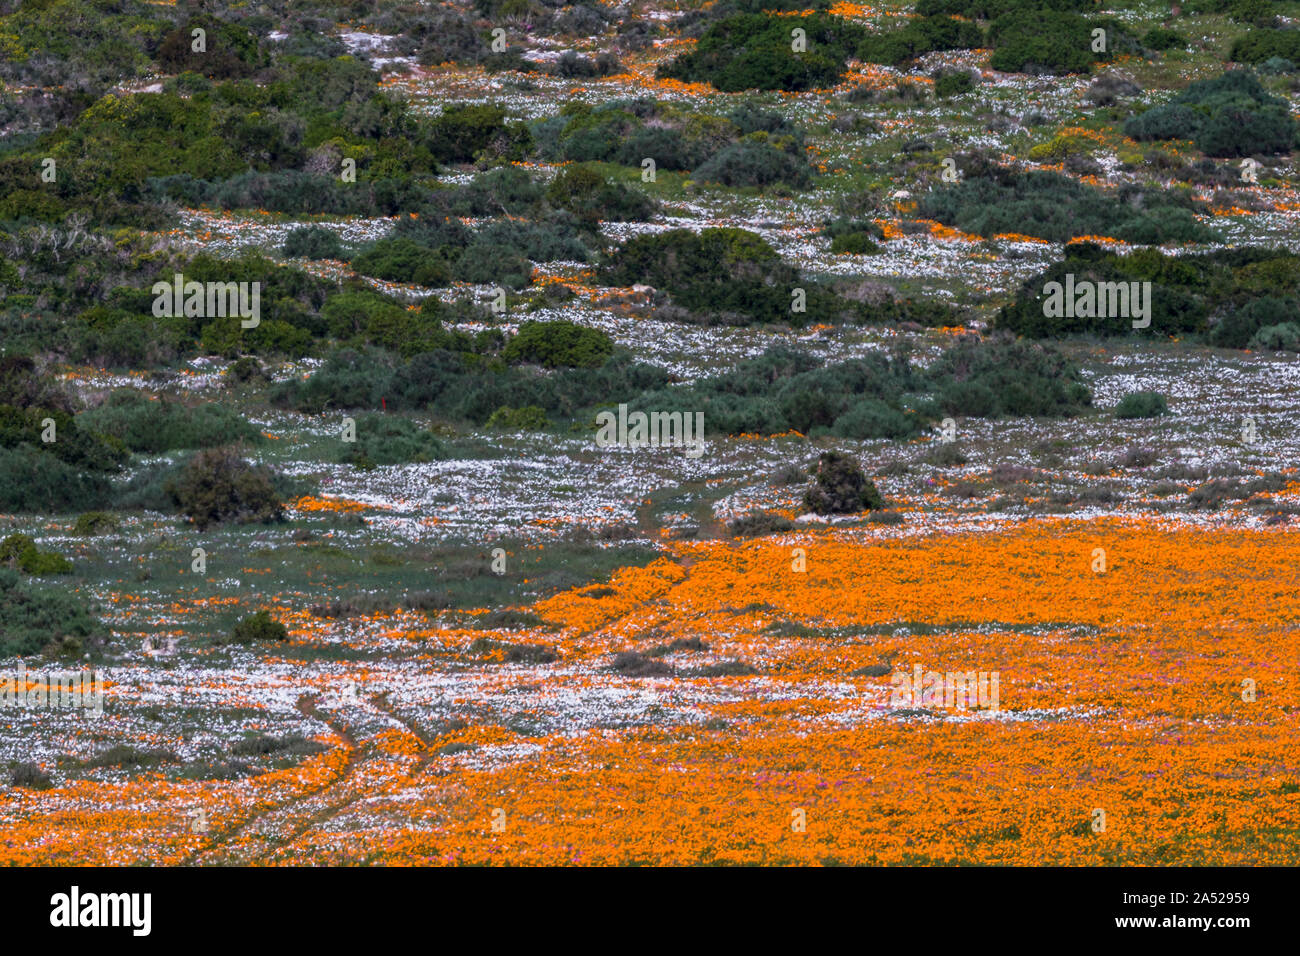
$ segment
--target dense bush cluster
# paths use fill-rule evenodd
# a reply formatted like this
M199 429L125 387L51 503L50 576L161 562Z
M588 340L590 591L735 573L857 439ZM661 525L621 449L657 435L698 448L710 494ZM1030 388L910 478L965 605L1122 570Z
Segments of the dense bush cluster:
M152 399L133 389L121 389L112 393L104 403L79 415L77 421L89 430L115 438L133 452L156 454L170 450L206 448L242 442L255 443L265 441L261 432L228 407L212 403L189 406L167 399Z
M1193 255L1167 256L1154 249L1137 250L1125 256L1106 252L1090 242L1067 245L1065 258L1020 287L1015 302L1000 311L995 325L1036 339L1080 335L1134 335L1129 317L1048 317L1043 314L1043 288L1048 281L1063 282L1067 274L1073 274L1076 282L1151 282L1151 322L1144 335L1202 336L1213 345L1233 348L1285 346L1291 340L1287 326L1300 323L1300 257L1287 251L1248 247Z
M789 18L762 13L741 13L712 22L692 50L659 67L658 77L693 82L710 83L720 91L765 90L801 91L832 87L838 82L864 33L862 28L837 17L819 13L793 21ZM806 31L806 52L793 52L791 30L796 26Z
M599 277L603 284L624 286L645 282L668 294L669 307L661 310L669 316L707 324L785 323L798 326L811 321L831 321L852 315L852 304L838 298L832 292L801 277L800 271L782 261L775 249L755 233L733 228L715 228L696 233L689 230L676 230L634 237L610 255L602 267ZM798 298L798 289L804 293L805 312L792 309Z
M448 420L484 425L503 406L514 409L532 406L557 419L569 420L612 395L633 394L665 384L669 376L663 370L631 361L627 355L616 353L598 368L559 368L549 372L536 367L507 365L501 360L488 361L479 356L441 349L420 353L401 363L381 352L346 349L332 354L322 368L305 381L284 382L271 389L270 398L274 404L310 413L333 409L379 409L382 399L390 410L428 412Z
M1068 418L1088 408L1092 396L1080 380L1078 369L1054 351L1025 343L995 340L958 343L927 370L921 370L903 354L871 357L827 365L809 354L776 346L758 358L742 362L725 374L641 396L636 407L703 412L708 430L723 434L780 434L791 431L814 437L825 435L862 440L911 437L924 433L942 414L983 417L1022 415Z
M1192 139L1198 149L1210 156L1227 157L1289 152L1295 145L1298 129L1286 101L1267 92L1252 73L1234 69L1216 78L1194 82L1168 102L1130 118L1124 125L1125 134L1137 140Z
M72 563L58 553L41 551L32 537L24 534L12 534L0 541L0 563L19 570L26 574L39 576L72 573Z
M1062 242L1077 236L1109 236L1133 243L1198 242L1211 240L1215 234L1193 217L1203 207L1179 191L1144 189L1137 186L1122 187L1113 197L1058 173L1043 171L1024 173L994 166L983 175L971 175L959 183L927 192L919 202L919 214L970 233L990 237L1000 233L1019 233Z
M1293 63L1300 62L1300 31L1293 27L1285 29L1266 29L1257 28L1246 33L1236 39L1231 47L1230 58L1234 61L1255 64L1261 64L1271 59L1278 58L1289 60Z
M984 46L984 35L977 25L967 20L957 20L950 16L934 15L911 20L897 30L865 36L857 47L857 57L863 61L898 66L913 58L929 52L976 48Z
M646 159L653 160L657 169L691 171L697 180L735 186L760 186L780 182L796 187L808 186L810 178L802 132L782 115L748 106L738 108L721 117L690 112L674 105L640 99L614 101L596 106L577 102L565 104L555 118L538 121L531 129L540 156L554 161L605 162L640 168Z
M610 358L615 348L607 333L562 320L549 322L526 321L520 327L518 332L507 344L500 355L504 361L515 363L534 363L549 368L571 367L582 368L599 368Z

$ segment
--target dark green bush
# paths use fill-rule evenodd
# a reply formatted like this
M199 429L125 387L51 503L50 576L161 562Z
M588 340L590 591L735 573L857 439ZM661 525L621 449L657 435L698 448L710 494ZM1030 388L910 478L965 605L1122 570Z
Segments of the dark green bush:
M804 188L811 184L811 173L803 153L774 147L769 141L766 134L760 133L736 142L720 150L692 173L692 178L700 182L717 183L730 187L765 186L780 183L797 188Z
M1300 32L1293 28L1281 29L1259 28L1257 27L1239 37L1233 42L1230 53L1230 59L1237 62L1259 64L1274 58L1281 58L1295 62L1300 61Z
M272 618L267 610L260 610L252 614L244 617L235 623L229 637L229 643L245 645L268 642L283 642L289 640L288 631L284 624Z
M555 207L567 210L583 221L593 223L604 221L644 221L653 214L656 204L641 192L619 183L610 182L593 168L579 164L566 167L553 179L546 192L546 198Z
M1232 348L1246 348L1255 336L1265 328L1300 323L1300 303L1293 299L1266 296L1250 300L1238 308L1229 309L1212 328L1209 340L1216 345Z
M7 568L0 568L0 655L6 658L39 654L55 656L80 657L85 653L97 651L107 636L105 628L91 616L84 604L66 589L48 589L31 586L23 582L18 573Z
M1281 250L1251 247L1180 256L1166 255L1155 249L1139 249L1125 256L1107 252L1089 242L1067 245L1065 259L1027 282L1018 290L1015 302L1001 309L993 324L1017 334L1041 338L1086 334L1107 335L1135 335L1130 319L1121 316L1085 318L1048 317L1044 315L1044 288L1049 281L1062 282L1072 273L1076 282L1150 282L1151 322L1142 335L1206 336L1213 345L1243 349L1263 327L1300 322L1300 256Z
M465 250L453 265L453 271L457 279L468 282L497 285L511 289L523 288L531 284L533 267L529 260L518 253L514 247L501 243L489 241L476 241Z
M278 496L269 469L247 463L233 448L213 448L198 452L186 463L178 476L167 483L166 490L177 508L201 530L220 523L268 523L282 519L284 507Z
M1036 171L1025 173L994 167L979 175L969 175L962 181L922 195L917 213L969 233L990 237L999 233L1021 233L1064 243L1077 236L1102 235L1133 242L1211 241L1217 234L1195 220L1193 212L1203 208L1190 199L1168 190L1145 189L1135 186L1123 187L1115 197L1054 172Z
M1249 348L1256 350L1273 351L1300 351L1300 324L1293 322L1287 322L1262 327L1254 335L1248 344Z
M595 368L603 365L613 352L613 342L606 333L563 320L547 322L526 321L522 323L517 334L507 344L502 353L504 361L518 363L523 362L539 364L547 368L568 367Z
M867 479L857 461L847 455L833 451L824 453L820 456L815 475L815 484L805 493L804 504L808 509L820 515L851 513L884 508L883 500L874 483Z
M452 163L472 162L480 152L487 151L500 158L522 159L531 142L525 126L508 127L505 122L506 110L493 104L450 105L428 127L427 144L433 155L440 161Z
M992 418L1013 416L1069 417L1078 414L1091 404L1091 394L1081 380L1077 367L1057 351L1028 343L1000 338L987 342L959 341L936 361L930 372L939 389L938 404L949 415Z
M836 17L820 14L797 19L757 13L731 16L711 24L692 50L659 67L657 75L662 78L711 83L722 92L736 92L749 89L799 91L833 87L845 71L847 60L864 33L862 28ZM792 29L796 27L806 30L807 50L801 54L792 51Z
M0 510L11 512L61 513L104 504L108 500L110 488L108 481L98 474L82 471L28 445L20 445L13 448L0 448Z
M1141 44L1149 50L1163 51L1186 47L1187 39L1177 32L1160 27L1152 27L1141 38Z
M1158 392L1133 392L1125 395L1118 404L1115 411L1116 417L1122 419L1153 418L1164 414L1168 411L1166 397Z
M447 458L447 452L436 436L407 419L394 415L371 414L359 417L356 421L356 441L346 443L340 457L341 461L361 467L434 461Z
M95 536L116 531L120 529L120 522L113 514L103 511L90 511L77 516L73 529L73 533L80 536Z
M974 88L974 81L970 73L946 71L934 75L935 85L935 93L938 97L946 98L963 94L970 91Z
M1110 60L1119 39L1117 24L1088 19L1072 12L1048 10L1020 9L1000 15L990 25L988 37L995 47L989 65L994 69L1009 72L1026 72L1035 71L1055 74L1088 73L1094 62ZM1105 53L1093 53L1092 48L1092 31L1099 26L1107 29L1107 47Z
M502 406L492 413L486 423L486 428L516 431L543 431L549 426L544 409L537 406L527 406L520 408L512 408L508 406Z
M78 415L78 421L92 431L119 439L133 452L156 454L172 450L206 448L242 442L260 443L265 440L260 430L243 419L237 412L223 404L207 403L191 407L166 398L153 400L134 389L118 389L102 405Z
M65 557L53 552L41 552L33 538L23 534L13 534L0 541L0 563L17 569L27 574L39 576L71 573L74 567Z
M755 233L733 228L710 228L698 234L684 229L635 237L608 256L598 276L603 285L625 286L643 282L667 293L671 305L686 312L687 320L715 324L784 323L797 326L813 321L830 321L855 314L854 307L824 288L802 277L797 269L783 262L774 248ZM797 288L804 290L805 312L793 310Z
M1244 70L1231 70L1216 78L1194 82L1168 102L1130 118L1124 125L1124 134L1138 140L1191 139L1201 151L1210 156L1223 157L1247 156L1256 153L1288 153L1296 143L1297 126L1285 101L1268 93L1253 74Z
M925 16L908 22L905 26L892 31L867 35L857 47L857 57L863 61L898 66L915 57L934 51L978 48L984 45L984 34L974 23L945 16Z
M333 231L321 227L303 226L294 229L288 234L282 247L282 252L285 257L315 259L342 259L343 249L341 241Z
M777 533L781 533L793 530L795 526L793 522L781 515L769 512L756 511L738 517L729 522L727 528L734 537L747 537Z
M427 248L407 238L388 238L378 240L352 259L350 266L359 273L382 279L428 286L445 286L451 283L451 270L447 262Z
M17 788L33 790L47 790L53 788L53 783L51 779L37 764L29 762L23 762L15 765L10 774L10 786Z

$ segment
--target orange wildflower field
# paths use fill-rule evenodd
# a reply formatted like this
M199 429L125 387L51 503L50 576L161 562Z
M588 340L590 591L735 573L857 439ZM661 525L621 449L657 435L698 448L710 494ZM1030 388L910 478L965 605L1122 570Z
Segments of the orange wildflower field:
M185 783L148 774L121 784L80 784L20 796L5 807L1 842L9 863L177 863L998 864L1294 864L1300 856L1300 761L1294 596L1300 584L1294 531L1202 530L1148 522L1047 520L996 531L867 539L852 531L815 531L747 543L675 542L663 559L614 573L608 586L577 588L536 603L532 611L560 628L546 635L560 657L546 675L525 668L496 678L531 700L596 693L648 696L666 717L649 726L599 726L520 739L497 728L452 725L439 733L414 718L417 702L377 672L342 690L328 681L304 690L298 707L330 724L327 749L292 768L237 782ZM614 651L696 637L711 633L715 651L757 665L720 680L595 678L591 664ZM998 707L897 707L888 673L980 670L1001 676ZM182 822L193 807L206 808L203 833Z

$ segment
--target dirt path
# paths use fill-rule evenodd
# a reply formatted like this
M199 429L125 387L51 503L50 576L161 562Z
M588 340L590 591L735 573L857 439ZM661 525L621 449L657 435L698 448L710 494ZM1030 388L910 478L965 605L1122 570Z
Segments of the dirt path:
M246 865L263 858L275 849L274 845L261 849L244 845L246 840L259 838L279 844L285 842L286 823L290 832L302 833L312 824L296 822L306 813L309 820L321 811L312 812L313 804L339 808L355 800L355 796L343 801L330 801L328 795L350 784L360 764L364 762L363 748L345 724L320 712L316 706L317 696L302 695L295 706L305 717L325 723L343 741L348 750L347 760L340 774L317 788L244 820L234 826L213 835L209 843L181 862L181 865Z

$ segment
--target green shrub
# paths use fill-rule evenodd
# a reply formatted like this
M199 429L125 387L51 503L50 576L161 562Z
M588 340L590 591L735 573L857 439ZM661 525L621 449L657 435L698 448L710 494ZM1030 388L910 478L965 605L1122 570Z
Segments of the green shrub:
M0 563L17 568L25 573L38 576L71 573L73 569L71 562L57 553L39 551L34 539L25 534L13 534L0 541Z
M239 619L234 626L229 636L229 643L246 645L267 642L283 642L289 639L288 631L284 624L272 618L269 612L264 609Z
M960 341L945 352L933 365L930 373L938 386L938 404L948 415L992 418L1013 416L1071 417L1091 405L1091 394L1081 380L1078 368L1060 353L1037 345L999 337L987 343Z
M962 181L922 195L917 214L973 234L990 237L999 233L1020 233L1064 243L1080 235L1103 235L1137 243L1211 241L1217 234L1196 221L1193 212L1202 207L1172 191L1125 187L1114 197L1057 173L1045 171L1022 172L992 167L982 175L969 175Z
M546 199L557 208L568 210L583 221L593 223L601 221L644 221L655 211L655 204L641 192L619 183L612 183L591 167L577 164L566 167L553 179L546 192Z
M96 471L117 471L130 455L121 442L80 427L75 419L60 410L36 408L23 409L0 404L0 447L9 448L25 445L75 467ZM47 436L53 439L47 442Z
M445 286L451 283L451 270L447 262L432 251L407 238L387 238L378 240L352 259L350 265L357 272L385 280L410 283L426 286Z
M1116 417L1122 419L1153 418L1165 414L1168 410L1166 398L1163 394L1156 392L1133 392L1125 395L1118 404L1115 411Z
M0 567L0 657L25 656L39 654L54 656L81 657L84 653L96 651L104 642L106 632L102 625L92 617L83 603L63 588L53 589L37 588L24 583L16 571Z
M836 234L832 239L830 251L835 254L874 254L880 252L880 247L868 232L852 232Z
M974 23L945 16L927 16L909 21L906 25L896 30L866 36L857 48L858 58L866 62L899 66L911 59L930 52L978 48L984 45L983 33Z
M440 116L429 124L426 142L434 157L443 162L454 163L472 162L478 154L486 150L504 158L521 159L530 142L525 126L508 127L505 123L506 110L493 104L447 106Z
M259 443L266 441L260 430L243 419L237 412L222 404L208 403L191 407L165 398L153 400L134 389L118 389L103 404L78 416L78 421L91 430L118 439L133 452L155 454L173 450L206 448L241 442Z
M806 31L807 51L800 54L791 50L791 18L757 13L731 16L711 23L692 50L659 67L657 75L662 78L711 83L722 92L736 92L749 89L799 91L828 88L836 85L846 68L846 62L864 33L862 28L836 17L820 14L800 18L797 25Z
M1257 64L1279 57L1294 62L1300 61L1300 33L1293 29L1274 29L1257 27L1240 36L1233 42L1230 52L1230 59L1237 62Z
M102 511L92 511L78 515L73 528L73 533L80 536L95 536L116 531L120 529L120 523L116 516L108 512Z
M1141 38L1142 45L1148 49L1162 51L1186 47L1187 39L1177 32L1160 27L1152 27Z
M935 93L938 97L946 98L963 94L971 91L975 85L972 76L966 72L943 71L934 75L935 85Z
M1238 308L1228 309L1211 331L1209 340L1215 345L1232 348L1246 348L1255 336L1267 327L1300 324L1300 303L1293 299L1273 296L1263 296L1253 299Z
M1055 74L1088 73L1094 62L1110 59L1117 44L1118 25L1107 24L1107 53L1092 52L1092 30L1104 24L1070 12L1047 10L1020 9L1003 14L993 21L989 29L989 39L995 48L989 64L993 69L1008 72L1038 71Z
M512 408L508 406L500 406L488 419L485 426L490 429L497 429L513 431L543 431L549 427L545 410L537 406L527 406L520 408Z
M487 241L474 241L453 264L453 271L456 278L466 282L498 285L512 289L524 288L530 284L533 268L531 263L511 246L502 243Z
M20 445L14 448L0 448L0 511L15 512L61 513L106 503L110 489L109 483L98 474L84 472L28 445Z
M311 226L303 226L293 229L287 236L282 247L283 255L290 258L325 259L342 259L343 249L342 242L333 231L321 227Z
M820 456L815 475L815 482L805 495L804 505L814 512L822 515L848 513L884 508L883 500L874 483L867 479L857 461L846 455L833 451L824 453Z
M568 367L595 368L604 364L613 351L613 342L606 333L564 320L547 322L526 321L502 351L504 361L515 363L536 363L548 368Z
M1285 101L1268 93L1253 74L1245 70L1231 70L1216 78L1194 82L1168 102L1130 118L1124 125L1124 134L1137 140L1190 139L1208 156L1223 157L1247 156L1256 153L1289 153L1295 143L1298 128Z
M784 516L770 512L755 511L738 517L728 523L728 529L734 537L747 537L786 532L794 529L795 524Z
M804 188L811 184L811 173L803 154L777 148L767 140L766 134L760 134L740 140L720 150L692 173L692 178L700 182L721 184L729 187L764 186L780 183L796 188Z
M783 262L774 248L754 232L733 228L709 228L698 234L682 229L634 237L608 256L599 274L602 284L620 286L645 283L667 293L671 305L688 312L690 320L713 324L786 323L799 326L809 321L829 321L854 312L853 307L821 286L802 278L798 270ZM805 291L805 312L793 311L793 292L800 287Z
M356 441L345 444L339 461L362 467L435 461L447 458L447 453L441 442L430 432L420 428L408 419L393 415L373 414L359 417L356 421Z
M1280 351L1300 351L1300 324L1288 322L1262 327L1252 338L1248 344L1251 349L1257 350Z
M214 448L198 452L184 465L179 475L167 483L166 491L179 510L201 530L219 523L268 523L282 519L284 507L278 496L269 469L245 462L233 448Z
M158 63L167 73L191 73L210 78L221 79L246 76L267 63L269 58L260 51L257 36L245 26L222 21L206 14L190 18L164 36L157 52ZM203 29L206 34L206 50L199 52L192 50L192 37L194 29Z
M1023 284L1013 303L1000 310L993 325L1024 335L1042 338L1077 334L1132 335L1131 321L1121 316L1085 318L1045 317L1042 297L1048 281L1062 282L1072 273L1076 281L1111 282L1150 281L1151 323L1141 334L1206 336L1213 345L1244 349L1256 333L1268 326L1300 322L1300 256L1285 250L1251 247L1180 256L1166 255L1155 249L1143 249L1121 256L1090 243L1074 243L1066 247L1066 259Z

